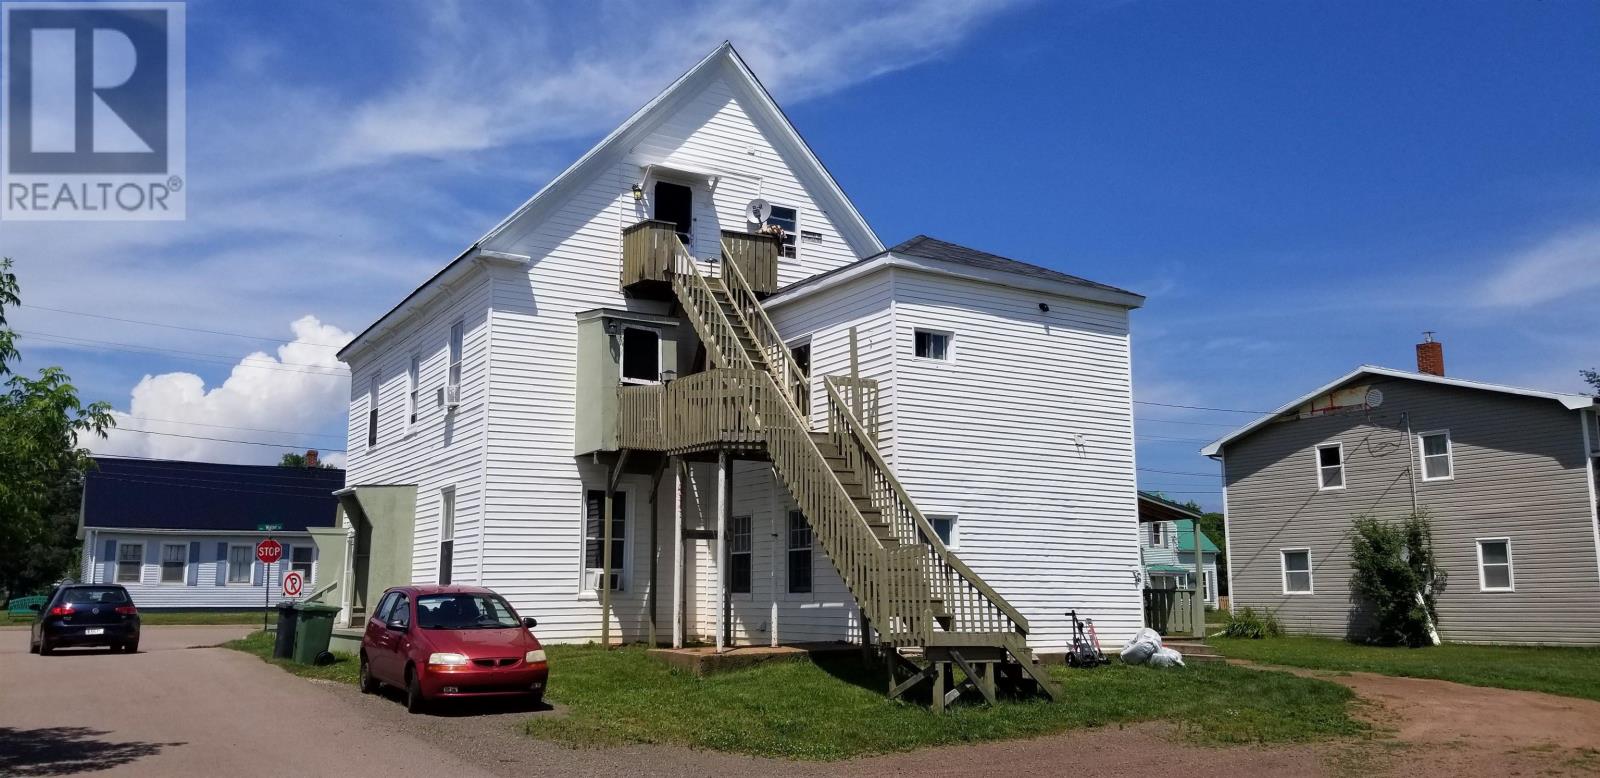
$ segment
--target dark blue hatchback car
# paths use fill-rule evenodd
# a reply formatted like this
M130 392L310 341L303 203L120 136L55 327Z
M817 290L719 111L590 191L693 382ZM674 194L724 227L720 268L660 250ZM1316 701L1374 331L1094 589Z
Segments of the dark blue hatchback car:
M40 607L32 628L30 652L48 655L58 648L72 646L105 646L117 651L132 653L137 651L140 635L140 616L125 587L115 585L65 584L54 590L46 603Z

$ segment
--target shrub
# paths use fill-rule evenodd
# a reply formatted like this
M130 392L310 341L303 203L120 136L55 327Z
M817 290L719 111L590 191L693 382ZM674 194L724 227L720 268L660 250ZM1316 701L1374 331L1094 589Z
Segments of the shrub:
M1224 635L1228 637L1258 639L1266 637L1276 637L1284 634L1281 626L1275 616L1270 613L1259 615L1251 606L1246 606L1239 610L1229 613L1223 629Z
M1382 645L1404 645L1414 647L1432 645L1433 625L1436 621L1435 591L1446 582L1446 573L1438 568L1431 545L1431 528L1425 513L1418 512L1401 523L1388 523L1369 516L1357 517L1352 545L1352 565L1354 572L1350 581L1353 600L1366 617L1368 641Z

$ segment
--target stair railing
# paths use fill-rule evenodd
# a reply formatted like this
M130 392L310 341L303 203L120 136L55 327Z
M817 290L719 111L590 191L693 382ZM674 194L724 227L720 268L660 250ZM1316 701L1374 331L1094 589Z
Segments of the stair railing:
M803 408L809 407L809 376L802 372L785 342L770 319L751 285L736 261L727 243L723 242L721 248L723 255L723 281L731 300L742 316L777 385L783 388L798 412Z
M711 363L721 367L740 369L755 369L739 337L740 328L728 319L717 300L711 282L701 270L698 262L675 236L672 284L677 297L688 313L691 322L702 342L706 345Z
M931 598L941 600L951 620L950 632L1014 632L1026 635L1031 630L1027 619L949 550L914 503L877 448L873 433L856 418L840 389L839 382L830 376L823 381L830 403L829 434L846 458L847 464L863 477L870 505L880 510L891 525L900 541L908 546L926 548L928 552L928 583Z

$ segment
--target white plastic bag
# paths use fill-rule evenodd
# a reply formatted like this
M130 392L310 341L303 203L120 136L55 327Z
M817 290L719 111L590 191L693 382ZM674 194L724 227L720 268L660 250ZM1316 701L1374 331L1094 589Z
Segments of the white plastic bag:
M1167 648L1163 647L1155 652L1149 659L1150 666L1155 667L1181 667L1185 666L1180 653L1172 648Z
M1162 648L1160 634L1151 629L1142 627L1124 646L1120 652L1120 657L1125 664L1135 665L1145 663L1158 651Z

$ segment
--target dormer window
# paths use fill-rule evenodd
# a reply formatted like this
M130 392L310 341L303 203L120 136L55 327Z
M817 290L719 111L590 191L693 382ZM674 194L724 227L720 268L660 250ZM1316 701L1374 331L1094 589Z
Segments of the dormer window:
M622 370L621 380L625 383L658 383L661 375L661 353L660 334L654 330L634 327L624 327L621 332Z

